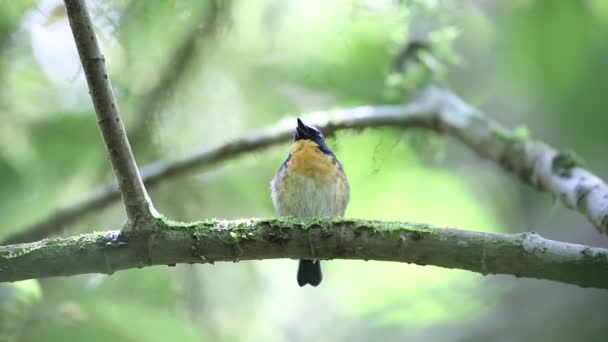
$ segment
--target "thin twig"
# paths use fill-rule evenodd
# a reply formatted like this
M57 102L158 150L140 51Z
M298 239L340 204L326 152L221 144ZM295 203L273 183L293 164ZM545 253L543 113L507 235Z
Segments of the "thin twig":
M129 129L129 134L136 150L138 145L146 145L149 140L149 136L146 132L146 122L151 120L163 105L169 93L174 89L185 74L201 47L205 48L198 43L210 43L218 30L220 10L217 0L209 1L209 7L204 9L206 14L201 23L192 28L190 32L179 45L168 59L168 63L159 71L160 76L158 81L142 96L141 106L135 115L135 125Z
M141 179L123 126L110 83L105 64L105 59L100 50L86 4L84 0L65 0L67 14L88 84L90 94L97 114L98 122L122 196L130 226L141 226L134 223L150 219L154 216L155 211Z

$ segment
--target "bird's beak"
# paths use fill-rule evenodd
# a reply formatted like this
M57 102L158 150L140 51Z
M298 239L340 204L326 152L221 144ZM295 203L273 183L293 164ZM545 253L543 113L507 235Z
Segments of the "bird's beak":
M305 129L308 127L302 122L300 118L297 118L298 128Z
M296 129L297 133L298 134L304 136L305 136L308 130L308 128L298 117L297 121L298 125Z

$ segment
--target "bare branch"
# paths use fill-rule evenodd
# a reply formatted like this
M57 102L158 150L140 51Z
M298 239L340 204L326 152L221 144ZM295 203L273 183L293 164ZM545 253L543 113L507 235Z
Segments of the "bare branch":
M135 224L141 221L148 220L154 216L155 211L141 179L121 120L108 76L105 64L105 59L100 50L86 4L84 0L65 0L67 14L86 77L91 97L97 114L98 124L103 136L111 163L118 182L129 221L132 226L140 226Z
M128 243L117 245L103 242L102 234L89 234L66 238L49 239L34 243L12 245L0 247L0 281L15 281L25 279L93 273L111 274L116 271L155 265L183 263L212 263L216 261L233 261L284 258L301 259L348 259L393 261L460 269L486 274L507 274L516 276L552 280L584 287L608 288L608 249L596 248L548 240L534 233L512 234L485 233L438 227L423 224L342 219L326 220L313 218L305 220L277 219L252 219L228 221L211 221L188 224L156 220L156 231L135 231L128 234Z
M494 161L518 176L525 182L542 191L548 192L559 198L565 205L581 212L602 232L608 232L608 186L598 177L583 168L572 163L567 154L561 153L547 145L510 131L487 118L447 90L431 87L422 93L416 100L405 106L366 106L334 111L312 113L305 116L305 121L315 125L328 134L345 129L359 129L384 126L399 127L405 129L415 127L425 128L453 136L485 158ZM249 134L214 148L202 151L180 160L169 163L158 162L142 168L142 177L147 186L152 187L164 180L244 154L273 146L291 139L294 119L289 118L268 129L255 134ZM74 222L91 212L112 203L120 195L115 188L108 184L78 204L62 209L55 215L23 230L5 241L12 243L36 240L54 231L59 231L66 225Z

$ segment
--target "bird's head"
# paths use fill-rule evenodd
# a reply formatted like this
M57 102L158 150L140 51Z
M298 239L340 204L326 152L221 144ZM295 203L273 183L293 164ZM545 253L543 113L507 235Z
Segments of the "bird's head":
M321 131L314 127L306 125L298 118L297 121L298 125L297 125L295 134L294 135L294 141L303 140L309 140L314 142L320 146L325 146L324 137Z

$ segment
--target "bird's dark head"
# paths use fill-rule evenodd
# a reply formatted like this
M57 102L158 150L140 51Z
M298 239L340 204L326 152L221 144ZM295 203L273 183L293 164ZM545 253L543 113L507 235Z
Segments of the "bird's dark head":
M320 146L325 146L324 137L321 131L314 127L305 125L298 117L297 121L298 125L297 125L295 134L294 135L294 141L303 140L310 140L316 143Z

